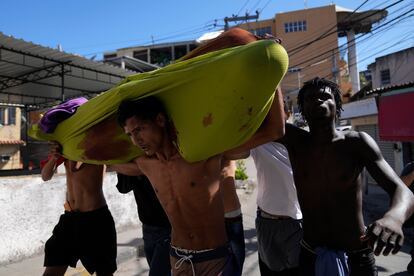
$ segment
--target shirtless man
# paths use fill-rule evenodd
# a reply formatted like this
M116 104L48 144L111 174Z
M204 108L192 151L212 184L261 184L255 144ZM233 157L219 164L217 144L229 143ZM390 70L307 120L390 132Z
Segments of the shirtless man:
M414 203L413 196L386 162L374 140L367 133L354 131L340 132L335 130L335 119L340 115L341 105L341 94L337 85L324 79L316 78L304 84L298 95L298 106L309 126L310 132L286 124L286 134L280 141L287 147L291 162L304 222L304 236L300 260L301 275L312 275L315 270L327 269L330 265L322 259L317 257L336 255L336 260L342 260L343 268L346 272L348 263L351 275L377 275L373 250L376 255L393 253L397 253L403 244L402 224L413 213ZM360 174L365 166L380 186L388 192L392 199L391 206L384 216L370 225L366 232L362 212L362 198ZM348 256L348 262L344 261L343 250Z
M243 221L240 202L236 190L235 181L236 161L232 160L224 159L222 161L223 170L222 168L222 179L220 184L223 198L225 223L228 240L236 261L241 273L245 258L245 246Z
M118 111L118 119L120 124L131 138L132 142L143 150L145 155L136 159L129 172L125 170L119 172L126 174L145 174L149 179L172 225L171 260L173 275L220 275L238 275L237 267L227 245L228 241L225 229L223 200L220 192L221 162L223 154L214 156L202 161L191 163L184 160L180 155L171 138L169 121L162 105L154 96L134 101L126 101L121 104ZM240 151L244 152L257 145L265 143L283 135L284 125L280 95L276 94L270 111L263 124L250 140L237 148L226 153L230 155L236 154Z
M43 167L41 174L44 181L51 180L59 164L64 163L66 173L67 189L65 206L65 213L61 215L58 223L53 230L53 234L46 243L44 264L46 268L43 275L64 275L68 267L76 267L77 260L81 260L82 264L90 274L105 275L113 275L117 268L116 261L117 250L115 225L111 214L106 204L102 189L103 177L105 170L104 165L94 165L77 162L65 159L61 155L61 148L59 144L52 142L47 162Z

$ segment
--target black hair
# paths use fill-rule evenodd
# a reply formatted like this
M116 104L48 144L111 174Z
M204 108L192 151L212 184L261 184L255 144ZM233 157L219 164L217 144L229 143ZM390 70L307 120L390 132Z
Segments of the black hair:
M128 118L135 117L144 120L154 121L159 113L164 114L167 118L164 106L160 100L153 96L149 96L141 99L135 100L126 100L122 101L118 108L117 120L119 125L122 127L124 127Z
M300 90L297 97L297 102L300 113L303 115L304 98L306 91L315 88L321 89L319 88L329 87L333 93L336 107L336 117L339 118L341 114L342 108L342 103L341 94L342 94L337 84L324 78L315 77L315 78L304 83L303 87Z

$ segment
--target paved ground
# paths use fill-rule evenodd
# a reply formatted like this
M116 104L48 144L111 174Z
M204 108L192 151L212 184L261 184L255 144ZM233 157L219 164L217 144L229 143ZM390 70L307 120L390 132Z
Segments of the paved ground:
M147 275L148 269L145 258L143 255L141 230L140 227L134 227L118 234L118 271L114 274L117 276L130 276ZM257 260L257 251L256 238L254 226L255 211L256 207L255 203L256 191L248 191L238 190L243 205L244 223L246 243L246 258L243 275L251 276L260 275ZM401 252L396 255L385 257L377 257L377 264L380 272L379 276L392 275L397 276L410 275L404 271L410 259L409 250L409 243L412 238L411 232L406 231L406 242ZM367 222L371 221L381 216L388 205L388 197L381 189L375 186L370 186L364 201L365 215ZM43 258L43 254L20 262L7 265L0 267L0 276L10 276L42 275L43 270L42 266ZM69 269L65 276L83 276L89 275L82 267L79 262L77 269Z

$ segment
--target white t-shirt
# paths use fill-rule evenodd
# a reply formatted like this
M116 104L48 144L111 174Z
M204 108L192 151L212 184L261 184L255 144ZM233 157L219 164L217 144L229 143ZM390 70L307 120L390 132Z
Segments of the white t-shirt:
M281 143L271 142L257 147L251 150L251 155L254 160L257 171L258 188L257 201L257 205L264 211L270 214L288 216L297 219L302 219L302 215L297 196L296 188L294 184L292 169L287 150Z

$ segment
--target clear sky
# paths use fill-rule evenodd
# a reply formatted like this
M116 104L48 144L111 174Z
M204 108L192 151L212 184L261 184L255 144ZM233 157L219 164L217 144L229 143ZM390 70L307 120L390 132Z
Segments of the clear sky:
M38 44L55 48L58 44L62 45L64 51L79 54L90 58L96 54L98 59L102 58L102 53L120 48L147 44L196 39L205 32L221 29L224 25L223 18L227 16L242 15L248 12L253 15L256 10L261 11L259 20L273 18L276 13L321 6L328 5L333 3L353 10L364 3L360 10L377 9L382 8L399 1L375 0L366 1L348 0L329 1L325 0L291 0L287 1L275 0L149 0L74 0L67 1L58 0L15 0L11 1L3 1L1 6L2 16L0 16L0 32ZM378 56L414 46L414 17L410 17L387 30L364 40L357 45L358 53L359 69L362 70ZM402 1L389 10L389 20L408 11L414 7L414 0L399 0ZM407 15L414 15L413 10ZM340 44L346 42L340 39Z

